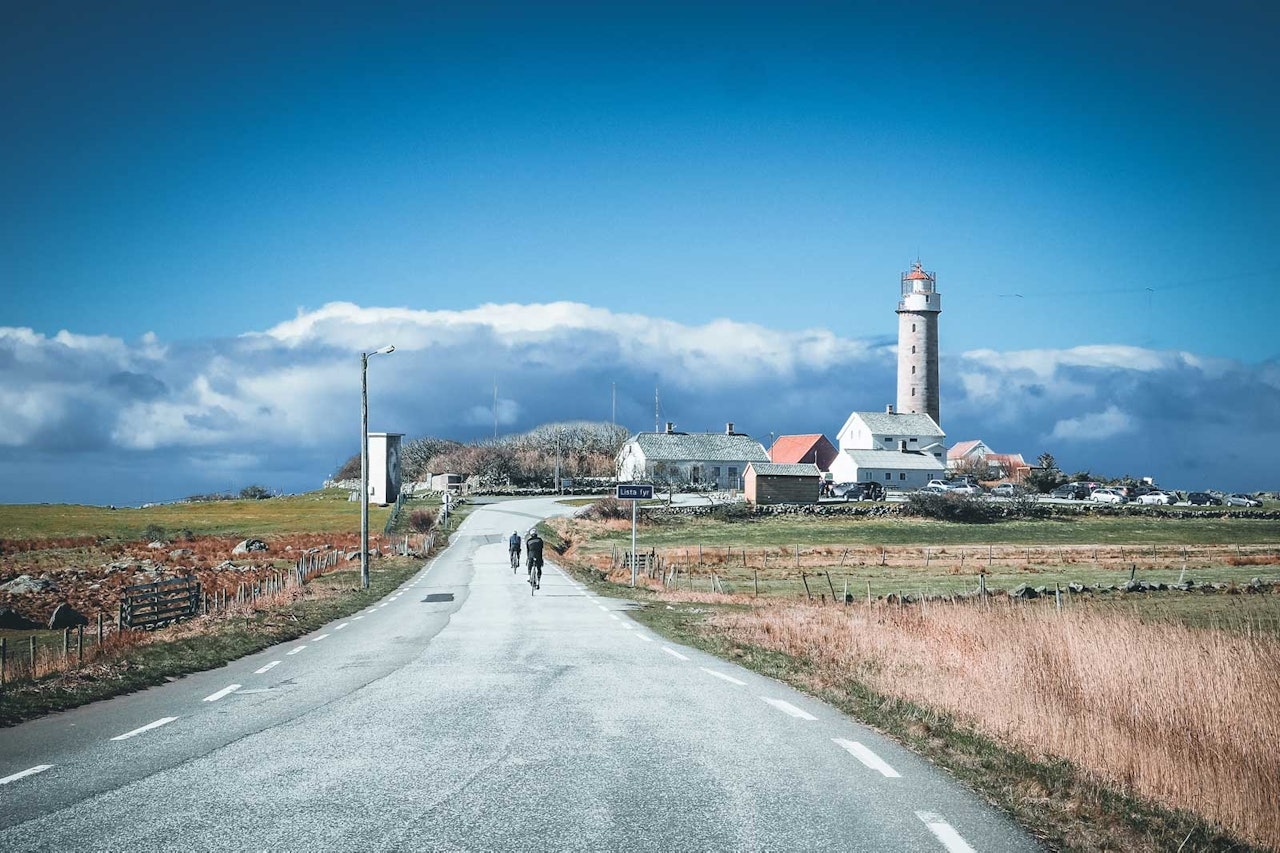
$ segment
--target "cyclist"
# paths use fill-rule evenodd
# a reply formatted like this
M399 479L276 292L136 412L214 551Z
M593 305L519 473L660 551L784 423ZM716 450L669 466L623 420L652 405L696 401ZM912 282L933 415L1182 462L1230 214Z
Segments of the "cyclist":
M529 581L535 589L540 588L540 582L543 564L543 541L535 531L531 531L526 541L527 562L529 577Z
M517 570L521 560L522 541L519 533L514 530L508 541L510 562L514 572Z

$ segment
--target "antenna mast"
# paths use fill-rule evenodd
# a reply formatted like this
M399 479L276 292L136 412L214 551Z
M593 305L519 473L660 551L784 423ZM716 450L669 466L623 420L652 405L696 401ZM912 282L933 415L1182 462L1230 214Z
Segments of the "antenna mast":
M655 387L655 428L654 432L656 433L660 432L660 414L659 391L657 387Z

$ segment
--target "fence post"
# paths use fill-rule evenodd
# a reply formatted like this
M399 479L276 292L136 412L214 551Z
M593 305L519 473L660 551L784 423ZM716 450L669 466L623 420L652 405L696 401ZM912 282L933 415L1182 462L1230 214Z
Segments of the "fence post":
M65 627L63 634L63 663L64 667L69 657L70 636L71 632L70 627Z
M36 638L32 636L29 638L30 642L30 656L31 676L34 680L36 676L36 669L37 653Z
M826 574L830 589L832 597L833 602L834 602L836 594L835 594L833 582L830 575L830 571L827 571Z
M6 638L0 637L0 688L4 687L6 676L7 652Z
M807 583L807 579L805 573L801 572L802 581L805 587L807 600L811 600L811 595L810 590Z
M84 659L84 631L83 624L77 626L77 640L78 664L82 666Z
M103 643L103 615L100 610L97 615L97 643L99 650Z

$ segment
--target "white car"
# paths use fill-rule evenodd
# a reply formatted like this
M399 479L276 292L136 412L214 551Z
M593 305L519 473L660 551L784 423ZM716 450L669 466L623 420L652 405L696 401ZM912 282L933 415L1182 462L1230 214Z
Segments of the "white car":
M950 491L955 494L971 496L978 496L983 494L983 490L979 487L969 483L961 482L950 486Z
M1119 491L1114 489L1104 487L1100 487L1092 491L1090 500L1097 502L1121 504L1127 502L1127 497Z
M1137 502L1146 505L1170 505L1176 502L1176 498L1168 493L1160 491L1154 491L1142 495L1137 498Z

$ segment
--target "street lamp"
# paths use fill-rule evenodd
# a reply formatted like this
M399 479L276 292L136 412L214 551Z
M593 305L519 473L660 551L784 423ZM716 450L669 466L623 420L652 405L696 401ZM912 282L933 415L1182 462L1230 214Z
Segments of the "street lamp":
M366 589L370 586L368 552L368 522L369 500L368 465L368 415L367 392L367 372L368 360L371 355L390 354L395 350L394 346L389 345L375 351L361 353L362 384L361 397L361 534L361 588Z

